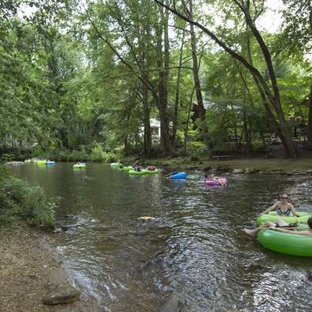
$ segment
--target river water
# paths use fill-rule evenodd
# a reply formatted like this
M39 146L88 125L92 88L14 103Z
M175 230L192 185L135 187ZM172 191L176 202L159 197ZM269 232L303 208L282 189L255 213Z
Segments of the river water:
M12 174L44 188L49 196L60 197L57 218L62 225L71 225L66 232L51 235L54 244L63 257L67 272L78 288L97 300L100 311L125 312L156 312L171 293L179 293L186 305L186 311L195 312L220 311L311 311L312 305L310 298L312 291L312 259L288 256L264 249L258 242L244 233L241 228L252 226L257 214L272 204L280 192L288 192L299 210L312 212L311 198L312 182L308 176L262 175L226 175L229 181L228 188L204 186L202 172L190 172L187 180L169 180L160 175L134 177L103 164L89 164L86 170L74 171L70 163L57 163L55 167L42 167L32 164L12 168ZM139 216L152 216L156 218L153 222L137 221Z

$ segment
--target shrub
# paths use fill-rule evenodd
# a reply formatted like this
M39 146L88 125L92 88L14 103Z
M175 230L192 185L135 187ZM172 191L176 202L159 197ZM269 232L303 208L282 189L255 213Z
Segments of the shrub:
M56 203L48 201L48 200L43 190L38 186L31 186L25 181L7 176L0 178L0 224L10 222L13 216L19 216L26 220L29 224L46 228L50 228L54 226L55 216L55 211Z
M88 159L88 154L84 151L79 151L75 150L73 151L68 155L68 159L66 160L71 161L87 161Z
M105 158L105 152L104 152L102 147L99 143L95 142L94 143L94 147L92 148L90 157L91 161L103 161Z
M2 154L1 159L2 162L6 162L13 161L15 157L13 154L5 153L7 154Z
M187 150L191 157L192 156L198 156L196 157L202 156L206 156L207 154L207 148L205 144L203 142L199 141L195 141L193 142L188 142L187 145Z

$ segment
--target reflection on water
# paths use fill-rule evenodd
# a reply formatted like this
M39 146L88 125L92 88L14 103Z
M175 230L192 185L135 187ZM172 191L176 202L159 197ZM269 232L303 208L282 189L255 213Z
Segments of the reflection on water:
M67 232L53 235L58 251L63 254L68 271L77 286L98 300L101 311L126 312L157 311L165 298L173 291L181 294L187 304L187 311L195 312L240 310L253 311L309 311L311 307L309 296L312 290L312 285L308 278L311 270L311 259L292 257L265 250L256 242L241 231L243 227L252 225L257 213L261 212L274 202L280 192L289 193L301 210L312 211L310 199L312 184L308 177L293 177L273 175L228 175L229 184L227 188L205 186L202 174L194 173L189 180L169 180L159 175L147 176L132 176L100 164L90 164L86 170L73 171L71 164L56 164L54 168L39 167L33 164L12 168L13 173L43 187L49 195L63 197L57 213L59 221L68 226ZM138 216L152 216L156 218L153 222L137 221Z

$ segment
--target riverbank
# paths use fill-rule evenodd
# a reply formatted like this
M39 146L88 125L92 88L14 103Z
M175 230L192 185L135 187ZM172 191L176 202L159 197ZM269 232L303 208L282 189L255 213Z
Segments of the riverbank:
M305 157L294 160L290 159L272 158L240 158L228 160L210 160L199 158L183 158L161 159L156 159L140 160L140 164L153 165L169 169L198 170L206 171L213 170L228 172L233 172L233 170L238 169L242 170L241 173L254 173L258 172L265 173L291 173L306 174L308 170L312 170L312 158Z
M38 229L30 227L22 221L17 221L10 225L1 227L0 234L0 312L45 312L74 312L99 311L94 302L84 294L80 294L78 301L69 304L51 305L43 304L43 300L50 291L55 289L61 285L68 287L72 286L66 275L61 260L53 250L49 249L46 235Z

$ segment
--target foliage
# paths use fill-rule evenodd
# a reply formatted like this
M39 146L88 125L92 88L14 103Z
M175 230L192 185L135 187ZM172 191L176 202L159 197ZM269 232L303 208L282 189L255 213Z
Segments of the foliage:
M188 142L187 146L187 150L189 151L190 156L202 156L207 155L207 148L204 142L199 141L195 141L193 142Z
M13 154L5 153L3 154L2 154L1 158L1 162L9 162L13 160L14 160L15 156Z
M117 150L126 155L134 153L142 155L147 143L146 130L150 116L159 120L168 128L168 136L174 132L179 135L172 140L177 155L182 151L196 153L191 143L183 149L180 143L201 140L198 128L193 135L189 130L199 126L198 121L189 121L193 114L190 108L195 100L192 55L188 22L174 15L169 15L153 0L128 0L86 1L81 8L81 1L71 0L5 1L0 4L0 81L2 88L0 96L0 152L22 157L16 150L32 150L34 155L68 161L108 161L116 156L107 151ZM235 134L249 141L254 146L264 137L276 131L281 118L301 114L304 128L308 119L308 109L300 103L309 92L311 65L304 61L304 52L310 52L311 45L310 1L283 0L286 5L284 12L287 40L280 34L260 33L272 62L273 68L269 67L256 38L247 24L256 21L267 9L264 1L209 1L193 1L193 19L208 29L230 49L242 57L259 72L262 89L268 86L265 96L278 86L271 104L265 108L266 102L270 102L270 98L264 99L252 74L236 59L204 36L203 29L196 28L200 80L205 101L213 106L205 110L210 143L208 147L219 150L225 148L228 135ZM183 13L183 6L191 2L175 1L175 8ZM165 28L167 24L172 25L169 41L165 40ZM280 96L280 110L272 110L272 103ZM32 13L21 12L26 5L32 6ZM270 83L273 69L277 79L276 83ZM161 149L159 140L155 140L155 151ZM2 155L2 160L9 160L8 155ZM267 108L271 109L272 115L268 115ZM168 56L163 53L168 48ZM208 4L209 10L203 9Z
M91 151L90 160L93 161L99 161L110 162L117 157L116 156L114 153L109 152L105 152L100 144L96 142L94 142L94 146Z
M307 51L311 51L312 47L311 42L311 36L312 30L311 17L312 5L310 0L303 0L299 1L293 0L283 0L283 2L286 6L287 9L284 12L285 21L284 23L286 26L285 33L286 33L290 43L290 48L300 46Z
M9 222L12 218L17 216L26 220L29 224L46 228L50 228L54 226L56 204L53 202L48 200L43 190L38 186L30 186L27 182L9 176L6 170L2 167L0 167L1 174L0 181L0 222L3 223Z

